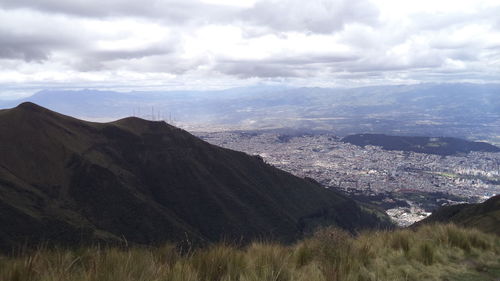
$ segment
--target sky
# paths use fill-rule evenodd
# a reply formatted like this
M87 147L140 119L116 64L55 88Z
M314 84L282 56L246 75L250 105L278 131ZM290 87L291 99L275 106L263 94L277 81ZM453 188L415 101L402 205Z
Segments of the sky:
M138 90L219 89L260 84L284 84L294 86L343 87L389 84L406 84L428 82L473 82L478 83L499 82L500 76L500 1L495 0L264 0L57 0L0 0L0 99L11 99L32 94L36 90L51 88L92 88L122 90Z

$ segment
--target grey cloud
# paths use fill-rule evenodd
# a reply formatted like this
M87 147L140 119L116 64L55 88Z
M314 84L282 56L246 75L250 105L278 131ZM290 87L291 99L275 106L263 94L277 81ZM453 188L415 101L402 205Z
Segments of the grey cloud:
M90 60L91 63L95 63L95 65L82 65L90 68L94 67L94 70L113 70L118 69L131 71L141 73L147 72L150 73L167 73L171 74L182 75L188 72L196 69L201 65L206 65L210 63L205 57L186 59L180 58L174 50L173 52L148 56L138 57L131 59L117 59L104 61L102 60L94 61Z
M286 57L275 58L267 60L267 62L272 63L278 64L299 65L324 64L328 64L342 62L350 61L354 61L360 59L360 57L356 55L348 54L343 55L322 55L318 56Z
M40 62L50 60L70 67L78 71L90 71L106 69L106 62L121 60L122 65L127 60L140 59L146 57L170 54L176 52L175 32L167 36L163 35L159 38L153 38L157 42L144 44L131 48L125 45L120 46L115 49L109 47L105 49L99 48L96 43L100 41L128 39L131 34L126 31L120 30L113 35L108 32L100 33L83 25L81 20L64 17L52 17L45 15L34 14L30 12L20 12L11 14L4 12L4 16L0 22L0 59L15 59L27 62L35 61Z
M461 62L468 67L473 64L477 76L480 71L497 74L498 69L487 62L499 59L498 41L481 42L475 38L463 38L453 39L445 36L458 28L478 23L490 25L492 30L500 28L498 17L499 8L474 13L438 14L421 14L408 18L409 24L400 26L393 22L379 23L379 10L368 0L276 0L260 1L250 8L226 7L202 3L194 0L163 1L157 0L132 1L128 0L0 0L0 11L5 9L5 14L37 15L38 21L29 21L18 18L0 19L0 59L17 59L29 62L51 60L53 54L60 54L56 63L77 71L128 70L138 72L162 72L182 75L200 69L203 75L217 74L221 73L238 78L306 78L321 75L340 79L381 78L386 74L404 73L411 77L425 77L420 73L428 71L437 77L458 77L467 71L447 65L448 58ZM183 34L194 37L198 29L209 24L234 25L242 29L243 43L265 36L277 36L281 40L287 40L287 32L318 33L329 36L334 33L335 40L351 51L343 54L314 55L315 52L298 56L283 54L269 59L259 60L243 59L231 60L210 50L204 51L202 46L195 46L197 51L190 53L183 47ZM127 23L135 22L140 17L139 23L151 23L177 33L176 38L167 38L155 43L143 45L135 49L122 48L103 50L96 47L95 41L128 39L126 34L85 30L84 22L104 23L125 18ZM397 46L402 46L395 54L391 53Z
M412 58L410 61L399 61L398 58L383 57L377 58L367 58L363 59L351 64L344 64L344 70L350 72L371 72L378 71L382 72L387 71L415 70L416 69L430 69L439 67L443 64L444 58L434 54Z
M383 76L383 73L379 72L365 72L345 73L341 72L339 73L335 73L334 77L336 78L343 79L354 79L373 78L377 78Z
M218 61L214 69L225 74L246 78L251 77L259 77L263 78L272 77L298 77L307 78L326 73L341 78L366 76L367 77L373 77L377 72L381 75L386 72L392 72L411 71L423 69L433 69L441 67L447 57L452 57L456 59L473 59L467 52L458 52L450 54L428 50L423 50L419 53L411 53L412 56L404 59L397 57L385 55L383 56L374 56L369 54L349 55L300 56L294 57L285 56L261 60L232 60L222 59Z
M217 61L214 69L225 74L233 75L244 78L257 77L265 78L276 77L309 77L324 69L335 68L340 64L344 63L357 61L360 57L350 54L330 54L332 55L288 56L284 55L279 57L257 60L239 60L221 59Z
M152 56L159 55L163 55L172 52L172 50L169 45L164 48L153 46L147 48L136 50L118 50L100 51L92 52L86 55L86 56L95 58L99 60L106 61L121 59L135 59Z
M291 68L283 65L276 64L272 64L261 62L248 62L244 63L238 62L224 62L218 64L215 69L220 72L225 74L232 75L242 78L256 78L254 77L263 78L290 77L300 77L305 76L300 74L300 71Z
M9 59L20 59L28 62L33 61L41 61L48 60L51 54L55 52L65 51L74 55L74 60L79 62L73 65L79 70L86 71L103 69L103 62L118 60L127 60L159 55L169 54L175 51L172 42L163 42L163 44L148 46L135 50L95 50L89 44L85 43L85 38L78 37L78 35L72 36L68 34L55 34L51 35L50 32L35 34L24 34L21 32L0 30L0 58Z
M4 8L25 8L47 12L54 13L58 13L88 16L98 16L96 17L111 15L115 13L118 14L128 10L137 12L142 10L149 5L140 5L141 2L137 1L132 2L120 1L101 1L100 5L95 1L83 1L79 0L71 1L45 0L0 0L0 6Z
M464 41L458 42L453 42L449 40L441 39L440 40L432 41L430 47L437 49L447 49L451 50L470 48L475 46L481 44L481 42L475 42L471 40Z
M22 30L19 32L0 27L0 58L7 59L19 59L27 61L40 61L47 60L51 53L52 47L58 45L66 45L70 44L69 42L52 34L24 33Z
M468 61L474 61L479 59L479 56L483 47L484 42L478 42L474 40L458 42L454 42L442 40L437 41L431 41L429 48L434 51L440 53L440 57L446 57L457 60Z
M32 61L42 61L48 59L48 51L46 50L35 47L30 47L23 44L16 44L19 42L10 42L6 43L2 40L0 43L0 59L19 59L24 60L29 62Z
M368 24L376 24L378 16L378 10L372 3L366 0L340 0L336 1L322 0L311 0L307 1L297 0L271 0L257 2L254 7L242 12L243 19L253 24L267 26L280 31L303 31L317 33L330 33L343 28L345 24L354 22Z
M265 61L227 61L221 62L216 65L215 70L225 74L236 76L241 78L311 78L320 76L338 79L374 79L382 78L390 74L410 74L414 72L425 71L432 71L436 72L441 66L444 61L440 59L433 61L430 59L420 62L403 63L380 61L371 61L363 60L339 62L322 63L317 65L303 64L290 64ZM449 70L441 69L438 73L444 73Z
M475 61L479 60L479 53L477 50L471 49L460 49L456 50L453 50L453 51L449 53L448 57L456 60L465 61Z
M246 9L235 7L207 4L193 0L172 0L168 1L148 0L137 1L119 0L74 0L70 1L48 0L0 0L0 7L7 9L26 8L46 12L97 18L114 17L144 17L181 25L191 22L206 23L229 23L240 22L262 26L280 31L304 31L316 33L328 33L342 29L345 24L355 22L367 24L376 24L378 16L378 10L369 0L310 0L306 1L298 0L271 0L259 1L251 8Z
M491 81L498 81L498 76L493 74L489 74L481 72L466 71L458 72L451 72L442 70L444 71L427 71L415 72L411 73L412 77L417 80L426 81L447 81L455 79L456 80L462 80Z
M16 9L20 8L36 10L48 13L53 13L95 18L118 17L141 17L163 21L173 24L183 24L189 21L200 21L204 22L208 21L212 18L221 19L225 18L235 12L235 8L205 4L192 0L173 1L143 0L139 1L119 0L72 0L68 1L52 0L0 0L0 7L7 9Z
M173 54L176 52L175 47L168 42L165 42L161 45L145 46L144 48L133 50L81 50L79 56L80 59L73 65L77 70L84 71L92 71L126 67L129 64L134 65L134 62L141 59L151 57L158 57Z

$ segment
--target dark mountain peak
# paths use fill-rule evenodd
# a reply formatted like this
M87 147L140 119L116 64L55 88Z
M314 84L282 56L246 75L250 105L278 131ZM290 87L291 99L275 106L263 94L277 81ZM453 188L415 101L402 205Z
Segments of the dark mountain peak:
M0 119L0 134L5 138L11 137L16 138L20 138L22 134L26 138L22 141L28 141L40 142L39 137L43 136L46 139L52 139L66 135L81 136L85 134L84 129L92 127L99 128L101 124L81 120L65 115L56 112L31 102L24 102L13 108L3 110ZM0 141L2 141L1 136Z
M109 123L122 126L129 126L133 127L138 125L145 126L152 126L165 125L171 127L170 125L163 121L156 121L148 120L137 117L126 117Z
M127 118L120 119L108 124L111 124L126 130L139 134L150 131L155 131L163 129L169 129L167 130L178 129L162 121L156 121L146 120L141 118L135 117L125 117Z
M130 117L128 117L117 120L111 123L120 124L138 123L145 123L154 122L152 121L143 119L138 117L132 116Z
M49 110L34 103L30 102L24 102L20 104L14 109L21 110L35 112L40 112L49 111Z
M15 113L16 118L22 116L25 118L38 118L42 115L48 117L56 118L61 120L66 119L75 119L68 116L63 115L36 104L32 102L24 102L13 108L7 110L7 112ZM84 120L80 122L85 122Z

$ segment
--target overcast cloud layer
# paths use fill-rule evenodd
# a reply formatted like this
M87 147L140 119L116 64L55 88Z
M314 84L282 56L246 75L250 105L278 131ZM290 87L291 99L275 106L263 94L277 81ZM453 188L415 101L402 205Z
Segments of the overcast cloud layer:
M184 0L107 0L0 0L0 98L11 98L43 88L66 87L89 87L123 89L209 89L248 85L258 83L280 83L309 86L355 86L377 84L466 81L473 82L499 82L500 75L500 1L472 0L468 1L428 0L411 1L391 0L241 0L208 0L204 1Z

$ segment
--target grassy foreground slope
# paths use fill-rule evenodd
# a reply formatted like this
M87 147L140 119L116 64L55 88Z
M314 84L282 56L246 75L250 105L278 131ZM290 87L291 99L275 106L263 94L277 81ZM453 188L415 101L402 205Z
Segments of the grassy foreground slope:
M53 249L42 249L12 257L0 257L0 271L5 281L72 280L87 281L128 280L214 281L225 280L286 281L290 280L319 281L420 280L499 280L500 276L500 237L473 229L466 229L451 225L425 225L414 231L408 229L391 232L367 232L354 238L342 230L332 228L320 230L312 237L291 246L285 246L278 244L257 242L241 248L220 244L180 254L172 244L156 248L106 248L92 247L73 250Z

